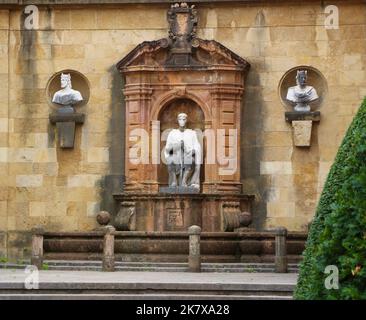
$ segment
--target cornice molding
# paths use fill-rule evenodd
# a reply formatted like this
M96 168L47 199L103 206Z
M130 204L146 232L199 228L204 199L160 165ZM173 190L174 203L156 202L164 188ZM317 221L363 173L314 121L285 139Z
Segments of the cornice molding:
M98 5L135 4L166 4L175 3L181 1L173 0L0 0L0 7L3 5L11 6L38 5ZM225 3L260 4L271 3L269 4L292 3L304 4L304 0L208 0L185 0L184 2L197 4L198 3L204 3L208 4L217 3ZM366 0L334 0L330 1L326 0L306 0L306 2L313 2L321 4L332 4L341 2L346 3L366 3Z

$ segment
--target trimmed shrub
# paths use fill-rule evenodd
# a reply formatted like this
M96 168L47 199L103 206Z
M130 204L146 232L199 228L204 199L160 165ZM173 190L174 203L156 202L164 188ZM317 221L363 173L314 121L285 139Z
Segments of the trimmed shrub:
M366 99L365 99L347 132L339 149L326 181L312 225L311 225L304 255L304 259L300 266L300 274L295 293L295 299L366 299ZM336 265L339 271L339 289L325 289L325 280L329 275L324 272L327 265Z

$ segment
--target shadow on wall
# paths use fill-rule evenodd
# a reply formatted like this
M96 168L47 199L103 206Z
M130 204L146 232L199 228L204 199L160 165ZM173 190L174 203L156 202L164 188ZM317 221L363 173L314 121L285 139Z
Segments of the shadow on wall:
M106 175L102 183L102 193L101 210L105 210L111 213L112 217L113 217L116 211L116 203L113 197L113 193L117 193L122 191L122 188L125 181L124 171L125 143L125 102L122 94L123 80L121 76L114 65L112 65L109 70L112 78L111 97L111 106L112 114L109 125L108 135L110 135L109 158L109 170L110 174Z
M38 39L36 30L24 30L24 23L26 16L23 11L21 19L19 19L20 25L19 24L20 36L20 45L17 60L17 69L22 70L21 77L21 100L25 104L33 104L42 102L41 101L42 90L38 90L37 65L37 41ZM26 105L24 118L28 121L24 121L24 125L20 133L20 138L25 146L27 138L32 131L33 122L32 119L32 110Z
M259 85L259 77L255 63L252 67L247 78L245 92L245 96L243 100L242 107L241 130L242 142L240 151L242 156L241 167L241 179L243 182L243 192L246 194L255 194L255 199L252 205L252 215L253 219L252 226L257 229L262 229L264 225L266 217L266 207L265 194L266 186L269 182L267 176L260 176L260 164L262 152L262 147L257 143L261 140L261 136L263 125L263 118L262 114L263 104L261 92Z
M251 66L245 82L245 94L242 105L241 130L242 141L241 148L242 161L241 162L241 179L243 182L243 192L247 194L255 194L255 199L252 205L252 213L253 221L251 226L259 230L264 228L265 220L267 215L266 202L266 186L269 185L268 176L260 176L260 164L263 150L261 145L263 126L263 112L264 108L263 101L262 90L259 71L264 69L264 62L260 59L251 59L247 58ZM266 39L265 17L262 11L259 11L253 23L253 27L248 29L247 40L253 43L253 51L249 53L252 57L256 57L262 51L265 37Z

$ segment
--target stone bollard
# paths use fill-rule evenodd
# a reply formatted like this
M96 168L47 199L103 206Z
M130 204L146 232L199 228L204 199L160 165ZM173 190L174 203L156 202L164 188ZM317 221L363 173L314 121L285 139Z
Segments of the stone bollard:
M275 230L275 272L280 273L287 273L287 242L286 244L287 229L283 227L280 227Z
M114 271L115 266L114 249L114 236L115 228L112 226L106 226L105 228L105 232L103 244L103 257L102 270L105 271Z
M31 261L31 265L32 265L36 266L40 271L42 269L43 261L43 243L44 229L41 227L36 227L32 229L32 244Z
M189 240L189 257L188 261L189 267L189 272L201 272L201 265L200 244L200 240L201 228L198 226L194 225L188 228Z

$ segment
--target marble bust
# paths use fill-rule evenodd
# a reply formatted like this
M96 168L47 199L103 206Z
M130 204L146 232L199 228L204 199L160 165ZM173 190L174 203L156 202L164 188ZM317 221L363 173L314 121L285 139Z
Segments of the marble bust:
M294 110L301 112L310 112L311 110L309 103L313 102L319 98L315 88L307 85L307 70L298 70L297 72L296 81L297 85L289 88L287 94L286 99L291 102L295 104Z
M189 187L200 190L199 189L200 180L199 182L201 159L201 146L198 140L197 134L194 130L186 128L187 118L187 114L183 113L180 113L177 118L179 126L179 129L173 129L168 135L166 145L164 151L165 158L167 162L169 177L169 187Z
M52 102L58 104L62 105L62 108L59 109L60 112L74 112L73 105L83 100L83 98L80 92L76 90L72 89L71 80L71 75L69 74L63 74L62 72L61 77L61 87L62 89L56 92L53 97Z

